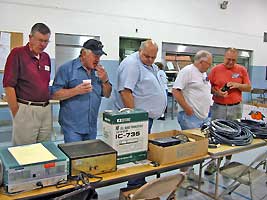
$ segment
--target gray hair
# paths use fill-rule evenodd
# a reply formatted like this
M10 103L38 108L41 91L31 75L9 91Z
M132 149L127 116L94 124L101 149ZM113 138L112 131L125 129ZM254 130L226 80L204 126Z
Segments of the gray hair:
M150 44L154 45L158 50L158 46L155 41L154 41L150 39L151 40L146 40L142 42L141 43L140 48L138 49L143 50Z
M80 55L78 56L81 56L83 51L86 53L87 56L90 52L93 52L89 49L83 48L80 50Z
M230 52L238 54L238 50L235 48L230 47L225 50L225 54L228 52Z
M194 57L194 61L196 62L203 61L201 60L207 61L209 57L212 57L212 54L210 52L203 50L201 50L197 52Z
M31 29L31 33L29 34L33 35L37 32L39 32L44 35L48 34L52 33L51 32L48 26L43 23L36 23L36 25L35 23Z

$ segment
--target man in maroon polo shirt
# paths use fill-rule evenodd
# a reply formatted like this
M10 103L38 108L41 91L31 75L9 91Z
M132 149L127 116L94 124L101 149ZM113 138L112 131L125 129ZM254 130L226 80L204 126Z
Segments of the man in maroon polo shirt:
M32 28L29 37L29 41L26 46L19 47L12 50L7 59L5 67L3 82L7 99L13 118L13 126L12 141L13 145L29 144L43 141L50 140L51 128L51 111L49 103L49 86L51 67L51 63L49 55L43 51L48 45L51 32L49 28L44 23L36 23Z

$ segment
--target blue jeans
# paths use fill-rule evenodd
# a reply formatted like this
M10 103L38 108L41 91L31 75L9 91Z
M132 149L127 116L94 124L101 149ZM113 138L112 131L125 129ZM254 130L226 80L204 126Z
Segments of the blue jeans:
M178 122L180 125L182 130L198 128L200 128L202 124L208 121L208 118L204 119L200 119L194 114L190 116L188 115L183 111L179 112L178 113L177 118Z
M64 135L64 142L67 143L81 141L96 139L96 137L90 134L86 134L74 133L64 133L64 131L62 131Z

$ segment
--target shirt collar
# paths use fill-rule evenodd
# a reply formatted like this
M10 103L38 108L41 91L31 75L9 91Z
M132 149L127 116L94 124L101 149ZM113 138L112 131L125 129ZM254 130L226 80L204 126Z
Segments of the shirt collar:
M230 69L226 67L224 63L223 62L223 67L224 65L225 69L230 70L234 70L237 66L237 64L233 64L235 65L231 68Z
M34 58L38 59L30 49L29 44L29 42L28 42L25 47L24 47L27 53L33 58ZM39 60L40 60L42 56L40 55L43 53L40 53L39 56Z
M140 58L140 55L138 51L137 53L138 59L142 66L143 66L149 70L153 72L157 71L158 67L157 69L156 65L152 64L151 66L146 65L143 63L142 62Z
M75 66L76 66L76 69L81 69L79 68L83 69L87 74L87 71L84 66L83 66L81 62L80 57L77 58L73 61L77 63ZM93 75L95 75L95 71L97 70L93 69L92 69L90 74Z

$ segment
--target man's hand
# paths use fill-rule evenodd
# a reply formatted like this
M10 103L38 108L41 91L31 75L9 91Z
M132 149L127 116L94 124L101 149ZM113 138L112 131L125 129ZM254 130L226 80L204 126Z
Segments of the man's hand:
M11 108L11 112L13 116L13 119L15 117L19 109L19 106L16 107L15 106L12 110Z
M238 89L243 92L250 92L251 90L251 86L250 84L242 83L244 84L233 82L228 82L227 85L230 89Z
M175 99L180 105L183 109L186 114L186 115L190 116L194 114L194 112L191 106L186 102L182 92L181 89L177 88L173 88L172 91L173 96Z
M6 97L8 104L10 108L11 112L13 116L14 118L17 113L19 109L19 106L17 100L15 89L12 87L6 87L5 89Z
M119 92L121 96L122 101L124 105L124 107L129 108L133 108L135 107L134 102L134 98L132 94L132 91L129 89L125 88L125 89Z
M228 95L228 92L226 91L224 92L220 90L217 90L215 93L216 96L225 97L229 96Z
M186 114L186 115L190 116L194 114L193 109L189 106L184 109L184 110Z
M93 89L91 84L89 83L82 83L80 84L75 87L76 92L78 93L76 94L83 94L91 92L92 90Z
M103 83L107 81L108 81L108 76L106 71L102 65L97 65L95 68L97 72L97 74L99 78Z
M235 88L239 89L241 85L240 83L232 82L228 82L227 85L230 89L234 89Z

